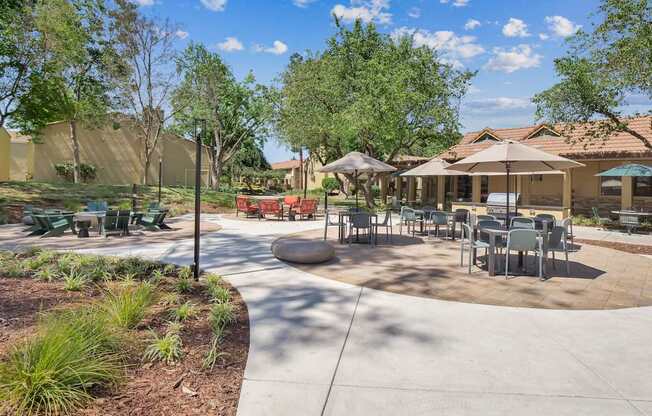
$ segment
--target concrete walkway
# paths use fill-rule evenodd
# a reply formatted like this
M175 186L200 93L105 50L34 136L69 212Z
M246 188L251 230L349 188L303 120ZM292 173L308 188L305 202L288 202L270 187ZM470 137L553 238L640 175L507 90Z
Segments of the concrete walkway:
M251 323L251 345L238 412L242 416L285 415L463 415L652 415L652 352L652 307L603 311L566 311L503 307L457 303L375 291L320 278L277 261L270 254L270 244L277 236L322 226L320 222L281 223L236 221L211 217L225 228L220 232L202 238L202 266L224 275L242 294L248 306ZM182 264L191 263L192 241L127 248L121 254L139 255ZM92 252L116 255L116 248Z
M619 230L609 230L596 227L574 226L573 230L576 238L581 239L604 241L627 244L652 246L652 235L641 233L627 234L627 232Z

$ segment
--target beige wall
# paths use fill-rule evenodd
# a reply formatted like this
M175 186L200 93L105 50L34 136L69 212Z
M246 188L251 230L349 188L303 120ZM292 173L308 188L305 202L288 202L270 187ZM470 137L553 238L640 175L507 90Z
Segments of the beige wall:
M10 176L10 166L11 162L10 155L10 136L4 128L0 127L0 181L4 181L9 180Z
M31 142L19 141L21 142L12 141L10 144L10 180L19 181L23 181L28 180L33 177L34 162L34 147Z

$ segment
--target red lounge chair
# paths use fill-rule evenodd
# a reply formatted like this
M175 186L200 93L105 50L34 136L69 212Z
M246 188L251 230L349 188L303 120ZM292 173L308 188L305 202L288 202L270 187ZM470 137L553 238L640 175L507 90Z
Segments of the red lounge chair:
M247 217L258 215L258 207L252 203L248 197L244 196L236 196L236 217L239 212L244 212Z
M282 204L277 200L274 199L270 200L262 200L258 201L259 219L263 218L263 217L267 218L267 215L275 216L279 219L283 220L284 213Z
M284 197L283 203L288 209L289 210L293 210L298 208L301 200L302 199L298 196L293 196L289 195Z
M305 199L300 201L299 207L294 211L295 215L300 215L301 219L305 217L311 218L315 215L317 210L318 200L314 199Z

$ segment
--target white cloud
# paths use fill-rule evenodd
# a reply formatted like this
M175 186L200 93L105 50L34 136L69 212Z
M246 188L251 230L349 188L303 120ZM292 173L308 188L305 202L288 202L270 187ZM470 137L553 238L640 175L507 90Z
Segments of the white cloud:
M185 31L181 30L177 30L175 33L176 36L181 39L186 39L189 35L189 33Z
M389 0L350 0L350 6L348 7L337 3L331 10L331 14L333 14L343 21L349 23L353 22L358 19L365 23L374 22L382 24L387 24L391 23L392 14L386 11L390 6Z
M581 27L581 25L577 25L568 19L562 16L547 16L545 19L551 32L557 36L562 37L568 37L576 33Z
M484 48L476 42L475 36L459 36L451 31L442 31L430 32L424 29L418 29L403 27L393 31L391 36L395 39L406 36L412 36L415 47L426 46L439 52L444 60L458 67L462 66L461 59L470 59L485 52Z
M253 49L257 52L262 52L269 53L277 55L281 55L287 52L288 48L286 44L279 40L275 40L272 47L265 47L261 45L255 45Z
M212 11L219 12L224 10L227 2L227 0L200 0L203 5L208 9Z
M293 4L297 6L298 7L304 8L308 6L311 3L315 1L316 0L293 0Z
M527 29L527 24L523 21L519 19L514 18L510 18L507 24L504 25L502 31L503 35L510 37L526 37L531 36Z
M453 0L451 4L455 7L464 7L468 5L470 1L471 0ZM440 3L445 4L451 3L450 2L450 0L440 0Z
M481 26L481 22L475 19L468 19L464 26L464 29L467 30L472 30L480 26Z
M542 56L533 52L533 50L528 44L522 44L508 50L501 48L494 48L493 52L494 56L489 60L485 66L486 69L511 73L521 69L534 68L539 66L542 58Z
M549 39L549 35L544 33L539 33L539 35L538 35L540 40L544 41L548 39Z
M133 2L139 6L151 6L155 4L155 1L153 0L132 0Z
M525 98L503 97L493 97L490 98L467 100L463 103L463 109L465 112L477 114L484 114L499 113L508 110L528 110L533 108L534 106L530 99Z
M244 49L244 47L242 43L235 37L227 37L224 42L218 43L217 46L220 50L227 52L229 52L240 51Z
M412 18L419 18L421 15L421 9L417 7L412 7L408 12L408 16Z

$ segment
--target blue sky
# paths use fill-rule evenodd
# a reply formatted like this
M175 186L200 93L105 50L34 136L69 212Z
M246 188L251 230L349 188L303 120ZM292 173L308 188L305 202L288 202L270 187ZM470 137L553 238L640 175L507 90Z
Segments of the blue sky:
M358 17L366 21L374 21L382 32L392 34L411 33L417 43L429 45L439 50L443 58L457 66L479 71L461 109L462 132L486 127L515 127L533 123L533 107L529 100L536 93L555 83L553 60L565 52L564 39L580 27L590 27L589 14L597 10L599 0L282 0L132 0L140 5L144 13L170 19L179 24L179 48L190 41L201 42L213 50L219 51L239 78L252 70L261 83L272 83L286 65L292 53L323 49L326 40L334 31L331 15L336 12L346 22ZM271 138L265 147L265 154L270 162L288 159L292 154Z

